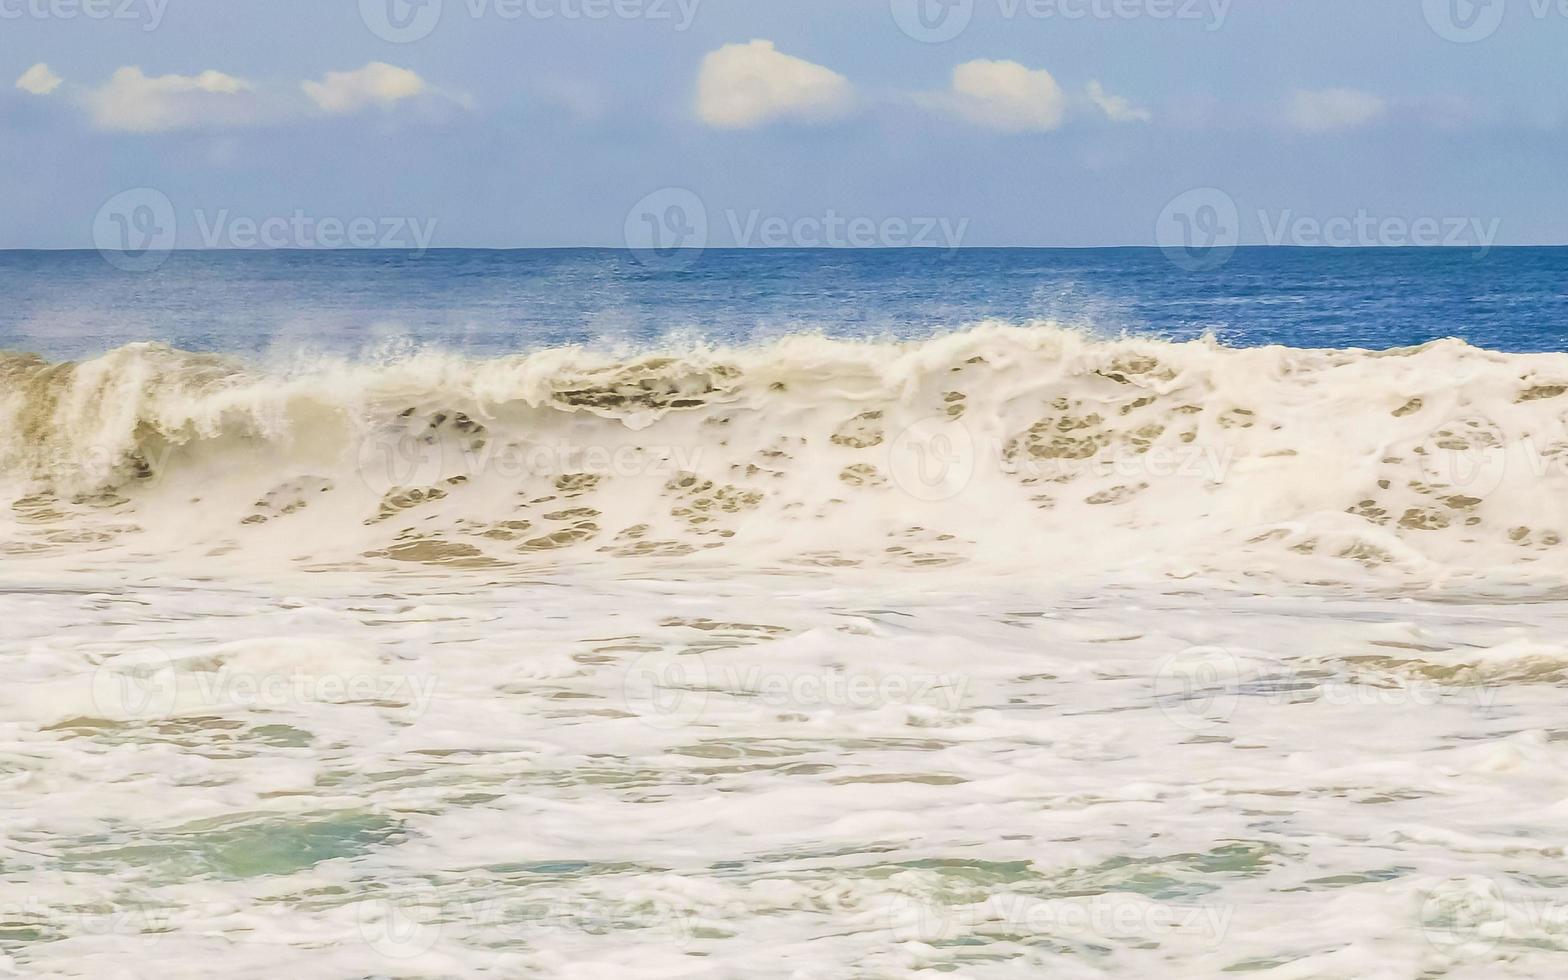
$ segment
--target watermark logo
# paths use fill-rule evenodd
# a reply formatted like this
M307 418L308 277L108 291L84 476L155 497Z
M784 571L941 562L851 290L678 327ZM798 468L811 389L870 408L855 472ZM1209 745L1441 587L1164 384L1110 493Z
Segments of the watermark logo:
M661 730L676 730L692 725L700 718L706 705L710 687L708 667L701 654L679 655L660 651L644 654L628 665L623 680L623 700L628 709L646 724Z
M360 0L359 6L362 20L372 33L383 40L393 43L411 43L428 37L435 29L441 19L443 0Z
M96 21L142 21L142 31L154 31L159 27L167 10L169 0L0 0L0 21L25 19L70 21L80 19Z
M1418 913L1421 930L1428 943L1452 957L1490 957L1501 943L1510 940L1520 944L1554 946L1568 927L1568 904L1559 898L1531 896L1512 890L1505 881L1479 875L1468 875L1441 880L1418 893L1422 900Z
M61 454L60 461L64 471L75 474L88 485L124 487L130 485L145 488L158 485L171 468L171 461L180 447L169 443L153 446L139 444L129 448L122 444L92 443Z
M408 959L422 955L434 948L441 935L442 901L436 889L425 882L399 888L396 892L358 902L355 909L359 934L368 946L381 955L391 959Z
M1461 215L1425 215L1413 217L1375 214L1364 208L1351 213L1325 216L1305 214L1287 208L1278 210L1258 209L1255 216L1265 246L1356 248L1449 247L1476 249L1478 258L1484 257L1498 240L1501 219ZM1211 271L1229 262L1241 240L1241 215L1235 199L1219 188L1207 187L1184 191L1165 206L1156 222L1156 242L1173 264L1187 271Z
M939 43L952 40L966 29L974 13L975 0L890 0L892 17L901 31L910 38L923 43Z
M892 217L848 216L830 208L820 215L764 215L758 208L743 213L729 208L725 213L733 243L740 247L789 248L943 248L951 254L961 246L969 224L969 218L954 219L934 216Z
M1478 682L1440 682L1417 674L1351 669L1345 664L1310 662L1294 663L1250 653L1244 658L1239 652L1219 646L1192 646L1161 660L1153 680L1153 701L1170 721L1186 731L1201 732L1226 724L1243 704L1277 708L1300 702L1315 702L1338 706L1380 708L1410 705L1427 707L1450 703L1466 704L1489 710L1496 702L1497 688Z
M997 895L971 905L958 906L901 895L895 896L886 909L891 933L900 942L959 944L966 936L995 929L1000 922L1013 931L1036 936L1075 936L1111 940L1161 939L1177 934L1196 938L1208 949L1218 949L1227 935L1234 908L1228 905L1177 905L1124 894L1053 899L1016 895Z
M1537 492L1542 481L1568 481L1568 445L1553 439L1507 429L1483 415L1461 413L1429 427L1414 439L1412 449L1425 481L1443 492L1444 501L1465 510L1489 498L1511 482L1516 487L1528 484ZM1517 397L1520 403L1559 397L1565 386L1552 377L1526 382ZM1413 407L1399 410L1407 415L1421 410L1413 398Z
M124 271L141 273L153 271L164 263L175 246L178 230L178 221L173 203L165 194L153 188L141 187L119 193L104 203L97 212L93 225L93 240L101 255L112 265Z
M962 674L870 669L809 669L770 664L719 664L706 662L700 654L647 653L629 664L623 679L623 698L627 708L653 727L670 731L695 724L711 706L716 695L732 704L792 712L831 711L877 711L888 707L925 708L957 712L967 694L969 678Z
M700 258L708 242L709 228L706 207L698 195L686 188L667 187L652 192L641 199L628 211L623 228L623 240L637 262L653 271L676 271L688 268Z
M1483 418L1456 418L1434 428L1424 443L1419 457L1421 469L1435 485L1445 487L1471 497L1483 500L1498 490L1506 480L1510 465L1510 451L1501 429ZM1537 452L1532 441L1527 438L1517 447L1532 477L1538 479L1547 475L1552 468L1549 458Z
M55 905L35 896L27 896L18 901L9 897L0 901L0 922L6 923L8 931L19 928L23 930L34 924L45 926L68 923L74 924L84 936L114 939L124 941L134 938L144 945L156 944L171 928L172 914L168 907L118 897L112 904L102 903Z
M1102 450L1084 458L1057 457L1035 458L1024 453L1008 458L1005 445L1001 450L1003 454L1002 473L1042 481L1063 483L1080 478L1136 480L1143 478L1192 480L1212 484L1223 484L1235 462L1237 453L1233 446L1221 443L1195 443L1174 445L1156 444L1136 452L1120 450Z
M963 928L959 908L953 905L903 894L893 895L885 911L893 938L899 942L916 942L928 944L955 941L963 935Z
M1208 31L1221 29L1232 0L986 0L995 4L994 16L1005 21L1023 19L1072 22L1088 20L1102 21L1146 19L1164 21L1202 21ZM906 36L923 43L939 43L954 39L968 27L976 11L977 0L889 0L894 22Z
M1423 13L1429 26L1440 38L1455 43L1472 43L1484 40L1493 35L1503 21L1506 10L1506 0L1423 0Z
M419 258L431 247L438 220L396 216L349 216L313 215L299 208L288 214L260 216L236 215L226 208L211 212L198 207L189 216L192 220L183 226L197 230L201 249L404 249ZM105 202L94 217L93 240L103 258L116 267L129 272L149 273L163 264L177 244L182 221L169 197L154 188L136 188L122 192Z
M1239 697L1243 669L1240 661L1230 650L1215 646L1192 646L1164 659L1157 670L1154 681L1154 698L1167 717L1180 727L1192 731L1201 731L1228 720L1235 710Z
M463 894L443 896L433 885L422 882L357 902L354 910L360 935L370 949L392 960L410 960L434 950L447 927L460 932L463 940L477 935L515 940L554 934L601 935L612 933L637 933L671 947L686 948L695 938L695 919L687 909L642 892L628 897L592 896L534 900L512 897L488 897Z
M1425 892L1419 915L1423 934L1430 944L1446 951L1484 952L1496 946L1507 930L1509 916L1508 903L1499 882L1482 876L1468 876L1443 881Z
M937 502L953 498L965 490L973 477L977 463L976 443L967 427L958 421L942 417L933 417L918 421L903 430L889 443L887 464L894 483L908 495L925 502Z
M768 214L759 209L726 208L717 228L728 231L730 248L941 248L950 254L962 246L970 219L935 216L880 216L845 214L830 208L818 214ZM627 212L622 239L638 263L657 271L684 269L694 264L713 240L706 203L689 189L669 187L646 195Z
M930 503L950 499L965 491L982 465L995 468L999 475L1032 483L1066 484L1078 479L1140 481L1152 479L1201 481L1206 484L1224 483L1237 455L1234 447L1220 443L1148 444L1134 451L1097 444L1084 454L1036 453L1031 445L1032 433L1026 432L1004 439L977 437L963 422L943 415L919 420L897 434L887 446L885 463L895 485L917 499ZM1107 492L1127 489L1111 487Z
M356 469L366 487L378 496L384 496L396 487L421 488L434 485L446 477L444 443L433 434L397 429L377 431L359 442L356 455Z
M288 215L261 216L233 215L227 208L211 213L198 208L193 214L203 248L259 249L406 249L419 258L430 248L438 223L436 218L352 216L348 217L312 215L299 208Z
M474 20L492 19L502 21L601 21L610 19L672 22L674 31L685 32L693 23L701 0L463 0L461 11ZM361 19L374 35L391 43L411 43L428 37L437 27L443 12L443 0L360 0Z
M380 497L395 489L428 489L439 484L454 485L490 474L506 481L537 477L672 478L682 473L699 472L706 448L701 445L661 444L621 445L568 442L518 442L482 437L483 427L465 415L440 412L416 418L410 409L406 425L381 427L362 437L355 450L355 467L364 485Z
M1324 218L1298 214L1291 209L1284 209L1275 214L1260 209L1257 214L1266 245L1278 245L1345 247L1475 247L1483 257L1496 241L1501 221L1495 217L1488 220L1473 216L1423 216L1412 218L1391 215L1377 216L1362 208L1349 215L1335 215Z
M1212 271L1228 262L1240 241L1240 216L1236 202L1229 194L1217 188L1207 187L1189 190L1172 199L1161 212L1156 222L1155 241L1172 263L1185 271Z
M436 677L384 672L367 673L283 671L254 672L237 669L179 671L170 655L155 647L139 647L108 658L94 671L89 689L93 703L102 718L126 722L156 722L171 718L179 705L242 710L278 709L317 704L364 704L392 710L414 719L426 713L435 696Z
M171 657L157 648L144 647L123 652L106 660L94 673L91 683L91 698L101 716L114 721L157 721L167 719L173 714L179 695L179 678Z
M403 720L410 721L423 716L434 699L438 680L435 676L383 672L363 673L252 672L225 669L218 671L198 671L191 674L191 694L202 705L225 708L278 710L307 705L372 705L392 711Z

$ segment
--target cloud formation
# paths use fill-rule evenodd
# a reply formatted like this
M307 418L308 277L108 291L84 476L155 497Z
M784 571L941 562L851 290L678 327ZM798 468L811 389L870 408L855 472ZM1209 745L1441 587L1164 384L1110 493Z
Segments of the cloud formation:
M1318 90L1296 90L1291 96L1286 108L1286 120L1294 128L1308 132L1326 132L1358 128L1375 121L1387 112L1387 103L1380 96L1344 87Z
M1030 69L1014 61L981 59L960 64L954 69L949 104L954 111L975 124L1010 132L1047 132L1057 129L1064 120L1068 101L1064 92L1049 72L1043 69Z
M1092 80L1087 83L1086 91L1090 101L1102 111L1108 119L1114 122L1150 122L1153 117L1149 110L1135 106L1127 99L1107 93L1098 81Z
M14 84L16 88L34 95L43 96L50 94L62 83L62 79L51 71L45 63L40 62L32 66L19 77Z
M696 109L699 118L708 125L721 128L750 128L779 119L819 120L844 114L853 102L853 89L845 77L825 67L777 51L772 41L754 40L747 44L728 44L705 56L699 72Z
M374 61L356 70L329 72L320 80L307 80L295 86L283 82L261 86L217 70L207 70L194 75L169 74L149 77L139 66L122 67L100 86L72 87L70 102L83 108L96 128L121 132L152 133L189 129L233 127L281 123L309 116L312 107L328 114L350 113L369 106L388 107L407 99L433 93L467 107L468 97L439 92L412 70ZM17 79L16 88L44 96L58 89L63 81L40 62Z
M138 66L120 68L106 83L85 93L83 100L95 125L104 129L138 132L155 132L209 125L237 125L254 121L257 107L251 83L211 69L194 76L172 74L154 77L145 75Z
M355 71L330 72L320 81L304 81L300 87L319 109L332 114L350 113L372 105L387 107L401 100L416 97L427 90L426 83L416 72L381 62L372 62Z

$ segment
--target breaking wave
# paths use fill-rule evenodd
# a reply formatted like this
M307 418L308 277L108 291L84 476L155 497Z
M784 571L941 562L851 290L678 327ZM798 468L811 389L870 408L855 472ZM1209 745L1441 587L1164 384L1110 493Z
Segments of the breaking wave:
M137 343L80 363L50 363L30 354L0 354L0 552L43 559L99 550L209 561L282 562L312 570L348 567L499 569L612 560L794 568L964 567L971 571L1064 576L1119 568L1177 577L1211 573L1331 582L1386 575L1431 582L1460 577L1544 581L1563 574L1568 513L1568 355L1495 353L1452 340L1388 351L1228 348L1211 340L1105 339L1051 324L984 324L917 343L870 342L797 335L752 348L698 348L619 356L570 347L482 360L431 351L378 363L331 361L271 370L234 358Z

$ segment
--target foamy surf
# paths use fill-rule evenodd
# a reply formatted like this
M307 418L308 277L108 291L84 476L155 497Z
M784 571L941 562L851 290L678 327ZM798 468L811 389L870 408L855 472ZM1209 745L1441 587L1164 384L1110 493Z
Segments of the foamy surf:
M275 369L224 357L135 344L82 363L51 364L27 355L5 355L0 413L8 556L47 559L89 550L323 568L408 565L531 570L568 564L696 562L749 569L875 569L949 567L1044 576L1116 570L1323 582L1530 584L1563 574L1568 488L1568 356L1489 353L1454 340L1389 351L1229 348L1214 342L1100 338L1052 324L988 324L919 342L890 343L797 336L751 348L689 347L623 356L569 347L485 360L432 351L373 363L333 360Z
M102 977L130 963L168 977L205 976L218 956L235 975L917 977L935 970L970 976L1552 976L1568 940L1561 894L1561 694L1568 678L1561 591L1567 357L1497 354L1452 341L1378 353L1099 338L1055 326L986 324L915 344L790 337L765 346L614 354L562 348L491 360L433 351L389 360L270 364L135 344L74 365L9 354L0 360L3 496L0 872L0 973Z

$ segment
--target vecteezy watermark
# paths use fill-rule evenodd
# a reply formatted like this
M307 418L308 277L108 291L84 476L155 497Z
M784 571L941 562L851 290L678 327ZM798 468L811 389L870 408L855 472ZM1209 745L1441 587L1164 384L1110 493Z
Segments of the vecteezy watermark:
M723 697L737 704L760 705L779 710L808 711L825 709L874 710L888 706L927 706L951 711L959 708L968 689L968 677L960 674L861 668L834 669L795 669L782 665L742 665L710 663L702 654L655 652L642 655L628 665L623 677L622 696L627 709L648 725L663 730L681 729L699 722L715 697Z
M489 474L506 481L517 481L533 476L584 479L653 477L667 479L685 472L699 472L704 448L677 444L600 445L565 441L517 443L474 436L478 425L466 416L440 412L426 415L410 414L397 426L371 431L357 444L355 467L364 484L380 497L398 489L423 489L466 482Z
M1422 0L1423 13L1430 28L1441 38L1451 42L1465 44L1483 41L1493 36L1503 23L1511 2L1514 9L1526 9L1531 18L1540 21L1553 17L1568 19L1568 0L1527 0L1523 3L1518 0Z
M1381 672L1375 678L1346 675L1332 663L1296 663L1219 646L1192 646L1162 659L1153 678L1153 701L1172 723L1188 731L1201 732L1226 724L1244 703L1275 707L1309 701L1333 705L1379 707L1406 705L1431 706L1447 703L1464 703L1487 709L1495 703L1497 689L1480 683L1440 682L1422 676Z
M113 903L87 901L65 905L53 904L35 896L0 899L0 922L6 923L6 930L35 930L46 935L59 930L68 939L83 937L110 937L122 941L135 939L144 944L156 943L170 928L172 917L170 908L145 902L117 898Z
M412 720L427 712L436 690L437 677L393 671L312 672L283 670L254 672L237 669L181 669L169 655L158 648L140 647L107 657L91 678L91 698L100 715L111 720L129 722L155 722L169 719L182 710L257 709L275 710L310 704L374 704Z
M394 43L411 43L428 37L442 20L446 8L475 20L563 22L622 20L667 24L675 31L686 31L693 23L701 0L460 0L359 0L361 19L368 29L380 39Z
M743 213L735 209L727 209L725 215L732 242L738 247L791 248L943 248L950 253L961 247L970 219L931 216L893 217L847 216L829 208L820 215L789 216L777 214L766 215L756 208Z
M1001 928L1010 933L1059 939L1072 938L1127 941L1164 939L1176 935L1190 937L1206 948L1216 949L1224 942L1234 910L1232 906L1217 904L1172 904L1125 893L1066 898L1042 898L1020 895L995 895L972 905L955 905L898 895L889 904L888 917L894 939L929 944L954 944L972 935Z
M425 881L394 888L353 904L360 938L375 952L389 959L402 960L420 956L434 949L444 934L484 940L488 945L557 933L591 934L630 933L675 948L686 948L694 939L695 918L689 910L652 896L630 898L586 896L545 899L477 897L460 892L448 895Z
M146 488L157 485L172 468L172 461L183 447L174 442L158 440L151 444L140 442L91 443L63 450L56 458L60 474L76 481L76 486L83 490L123 490L131 487Z
M105 657L91 678L91 698L100 716L115 721L161 720L171 716L179 698L179 677L171 657L164 651L155 647L143 646L117 651Z
M1241 661L1230 649L1214 646L1192 646L1164 659L1159 666L1154 679L1154 698L1166 715L1180 727L1190 730L1201 730L1227 721L1235 709L1244 675Z
M161 266L175 246L178 232L178 223L173 202L156 188L131 188L112 197L99 208L93 223L93 240L100 253L113 266L129 272L149 272Z
M206 706L273 710L309 704L374 704L388 708L405 720L421 717L428 709L434 697L438 681L434 675L420 675L394 671L315 672L293 671L252 672L226 669L217 671L194 671L190 674L195 701Z
M1421 471L1433 485L1477 501L1483 501L1503 486L1511 469L1527 476L1530 482L1539 481L1554 470L1561 472L1568 457L1560 452L1550 455L1542 452L1531 435L1510 443L1503 431L1487 419L1476 417L1450 418L1431 428L1415 445Z
M960 419L931 415L902 428L887 444L885 463L893 484L911 497L929 503L952 499L964 491L985 466L1004 477L1036 484L1066 484L1079 479L1137 482L1140 478L1193 480L1213 484L1225 481L1236 453L1232 446L1200 442L1112 446L1108 437L1102 444L1091 436L1064 446L1047 441L1035 443L1030 432L1005 438L977 435ZM1092 497L1095 491L1086 488L1084 492Z
M709 230L706 206L698 195L686 188L666 187L647 194L629 209L623 226L623 240L637 262L655 271L673 271L687 268L699 259L708 242Z
M1439 37L1457 43L1473 43L1491 36L1501 24L1506 11L1505 0L1423 0L1423 13L1428 24Z
M377 217L365 216L342 217L312 215L298 208L287 216L266 216L232 215L228 208L213 212L195 209L194 220L203 249L401 249L410 251L416 256L422 255L430 248L437 226L437 219L396 216Z
M77 20L128 22L140 22L144 31L154 31L161 25L170 0L0 0L0 21L29 19L70 21Z
M889 0L893 20L905 35L922 43L940 43L954 39L968 27L978 8L994 6L996 16L1003 20L1102 21L1146 19L1151 20L1200 22L1208 32L1221 29L1232 0Z
M1255 216L1263 244L1270 246L1338 247L1465 247L1477 250L1476 257L1484 257L1497 241L1501 219L1456 215L1378 215L1363 207L1349 214L1310 215L1288 208L1279 210L1257 209ZM1243 238L1242 215L1235 199L1220 188L1206 187L1185 191L1168 202L1155 221L1155 242L1174 265L1186 271L1211 271L1228 263Z
M1186 271L1206 271L1216 269L1228 262L1240 241L1240 215L1236 202L1229 194L1216 187L1194 188L1176 196L1162 210L1155 223L1155 242L1173 264Z
M895 484L913 498L929 503L950 499L963 491L972 479L980 457L975 440L967 426L958 421L944 417L933 417L920 420L902 430L890 443L887 458L889 472Z
M1568 447L1558 441L1508 431L1482 415L1465 414L1444 417L1437 424L1423 423L1415 435L1401 442L1413 458L1436 501L1462 512L1484 502L1508 483L1529 488L1532 494L1540 494L1542 480L1556 480L1568 485ZM1568 379L1543 378L1521 379L1515 398L1517 404L1556 399L1568 391ZM1396 416L1420 421L1422 413L1435 411L1414 397L1394 410Z
M1257 214L1266 245L1350 247L1475 247L1484 256L1496 241L1500 223L1496 216L1488 220L1473 216L1421 216L1413 218L1373 214L1366 209L1359 209L1352 214L1321 217L1298 214L1291 208L1274 213L1260 209Z
M629 710L647 725L663 730L677 730L694 724L702 715L711 688L706 660L699 654L679 654L657 651L640 656L628 666L623 676L622 697Z
M710 244L716 244L727 232L727 248L940 248L951 254L962 246L970 219L939 216L916 216L845 214L830 208L818 214L765 213L762 209L725 208L717 225L710 228L709 210L704 200L688 188L665 187L644 196L628 210L623 227L623 241L638 263L655 270L677 270L691 267Z
M1568 903L1561 899L1526 895L1504 881L1479 874L1446 879L1429 884L1418 893L1421 900L1418 916L1423 935L1431 945L1448 954L1460 956L1486 956L1506 939L1531 945L1561 937L1568 928Z
M197 233L200 247L207 249L405 249L418 258L431 247L438 219L397 216L345 216L315 215L298 208L286 215L236 215L226 208L210 211L198 207L183 224ZM107 200L94 216L93 241L106 262L128 272L151 272L163 264L178 243L182 221L171 199L161 191L144 187L124 191Z

